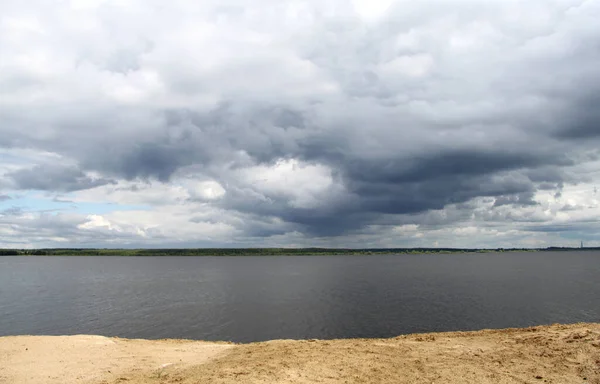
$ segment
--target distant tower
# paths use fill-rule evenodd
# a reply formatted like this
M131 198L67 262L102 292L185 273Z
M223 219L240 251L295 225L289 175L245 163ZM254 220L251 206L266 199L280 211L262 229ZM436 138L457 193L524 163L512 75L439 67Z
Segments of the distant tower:
M583 241L581 241L581 243L580 248L583 249L584 247Z

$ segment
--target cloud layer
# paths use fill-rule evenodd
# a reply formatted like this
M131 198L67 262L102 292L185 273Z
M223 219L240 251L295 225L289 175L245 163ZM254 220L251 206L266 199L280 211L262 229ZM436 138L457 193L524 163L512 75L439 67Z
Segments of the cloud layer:
M567 0L477 2L461 0L393 1L192 1L86 0L21 2L7 0L0 7L0 205L0 246L462 246L505 246L576 245L580 239L595 245L599 230L595 218L600 212L595 187L600 161L600 68L600 2Z

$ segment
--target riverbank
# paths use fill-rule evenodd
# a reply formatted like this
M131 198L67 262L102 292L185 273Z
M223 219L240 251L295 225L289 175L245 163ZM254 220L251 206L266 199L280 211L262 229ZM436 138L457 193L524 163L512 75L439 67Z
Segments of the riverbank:
M448 254L481 253L526 252L555 251L559 252L600 251L600 247L590 248L567 248L550 247L546 248L504 248L486 249L464 248L375 248L360 249L338 248L194 248L162 249L118 249L68 248L62 249L58 248L44 249L0 249L0 256L340 256L379 255L402 254Z
M423 334L416 334L387 339L309 340L280 340L247 344L218 343L186 340L134 340L96 336L13 336L0 338L0 384L31 383L110 383L322 383L587 383L600 384L600 323L581 324L541 326L533 328Z

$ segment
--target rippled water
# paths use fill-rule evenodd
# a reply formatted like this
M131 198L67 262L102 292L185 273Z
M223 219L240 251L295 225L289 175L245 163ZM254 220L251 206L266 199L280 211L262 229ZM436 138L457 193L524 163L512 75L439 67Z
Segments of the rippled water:
M541 252L537 253L359 256L214 257L0 257L0 335L31 334L96 334L134 338L183 338L245 342L281 338L320 338L387 337L414 332L529 326L557 322L600 321L600 252Z

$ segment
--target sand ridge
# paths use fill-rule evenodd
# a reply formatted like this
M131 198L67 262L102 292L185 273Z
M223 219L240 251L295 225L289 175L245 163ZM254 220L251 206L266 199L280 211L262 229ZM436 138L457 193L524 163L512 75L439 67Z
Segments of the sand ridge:
M91 336L21 336L0 338L0 383L12 384L19 383L129 383L133 384L150 383L346 383L543 383L585 383L600 384L600 323L582 323L581 324L541 326L532 328L420 334L401 336L389 339L307 340L283 340L246 344L215 343L183 340L132 340Z

